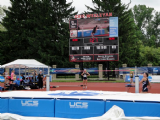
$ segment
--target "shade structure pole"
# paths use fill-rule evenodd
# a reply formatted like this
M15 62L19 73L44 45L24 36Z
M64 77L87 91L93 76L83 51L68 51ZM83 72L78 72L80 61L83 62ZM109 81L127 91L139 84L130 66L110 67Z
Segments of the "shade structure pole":
M28 66L28 82L29 80L29 70L30 70Z
M50 80L49 82L50 74L49 76L50 72L50 68L48 66L48 73L46 83L46 91L50 91Z
M20 79L20 64L19 66L19 81Z
M33 77L33 82L37 82L35 80L36 77L35 72L35 68L34 66ZM34 76L35 76L35 77L34 78Z
M26 65L25 67L25 81L26 79Z

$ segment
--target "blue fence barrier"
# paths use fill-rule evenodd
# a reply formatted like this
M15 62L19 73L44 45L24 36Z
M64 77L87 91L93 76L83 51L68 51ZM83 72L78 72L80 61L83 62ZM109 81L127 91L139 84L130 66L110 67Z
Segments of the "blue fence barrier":
M50 70L50 74L80 74L81 73L79 68L51 68ZM87 68L89 69L85 68L83 69L85 69L91 74L98 74L98 68Z
M160 117L160 103L146 102L145 101L141 102L134 102L130 101L132 102L126 101L106 101L106 111L107 111L114 105L115 105L123 109L125 114L125 116L130 116L130 117L132 116L141 117L145 116Z
M2 76L0 76L0 82L4 82L5 80L6 79Z
M80 74L79 69L80 68L50 68L50 74ZM155 74L160 75L160 67L138 67L138 70L139 74L144 74L142 73L146 72L150 74ZM127 67L123 68L120 68L118 69L123 71L119 71L119 74L129 74L130 69L131 70L135 70L135 67ZM85 68L83 69L87 69L87 71L91 74L99 75L98 74L98 68ZM30 73L34 72L34 70L38 71L37 67L36 69L32 68L34 69L29 68L31 69L26 69L26 75L28 75L28 73L32 74ZM44 75L47 74L48 74L48 68L40 68L38 69L44 71ZM20 74L25 74L25 69L23 68L20 69ZM15 74L18 75L19 75L19 68L15 68ZM0 74L2 75L4 72L4 68L0 68ZM10 70L9 74L11 74L11 72L13 69L14 68L10 68L9 72ZM127 70L129 71L126 71Z
M9 99L9 113L17 114L25 116L32 116L47 117L52 117L56 116L54 114L54 104L55 100L53 99L25 99L21 98L23 99Z
M72 99L68 100L60 99L61 100L56 100L55 103L55 117L70 118L75 118L77 119L90 117L94 117L103 115L105 111L105 101L89 100L76 100Z
M84 99L79 100L70 98L70 99L64 98L66 97L59 99L54 99L55 98L60 95L66 96L63 92L59 92L61 93L49 94L53 99L52 98L38 98L34 99L24 98L7 98L9 99L4 98L0 98L0 113L9 113L18 114L24 116L51 117L72 118L78 118L76 119L91 117L95 117L103 115L106 112L112 107L115 105L123 109L126 116L133 117L131 116L141 117L145 116L154 117L160 117L160 103L159 101L155 102L151 101L146 101L118 100L106 100L104 101L103 99L99 100L95 99L84 100ZM68 96L76 96L74 95L80 96L84 94L88 96L94 96L98 94L96 93L86 92L82 92L78 94L77 92L73 92ZM56 97L52 97L54 96L56 96Z
M131 70L132 71L135 70L135 67L123 67L125 68L120 68L118 69L122 71L119 71L119 74L129 74ZM138 74L143 74L145 72L149 73L148 72L148 67L137 67L138 71ZM123 70L124 70L124 71L123 72ZM128 71L127 72L127 70L128 70Z
M131 79L129 75L126 75L125 82L130 82L130 78ZM139 81L141 81L143 77L143 75L139 75ZM151 83L152 81L152 77L150 76L148 76L148 79ZM133 78L133 82L135 82L135 75Z
M4 68L0 68L0 74L2 75L4 72Z

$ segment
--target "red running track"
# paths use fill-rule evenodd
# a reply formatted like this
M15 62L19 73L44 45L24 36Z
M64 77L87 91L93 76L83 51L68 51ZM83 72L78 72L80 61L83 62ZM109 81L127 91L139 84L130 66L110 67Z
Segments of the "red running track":
M83 87L79 86L83 84L80 82L51 82L50 85L53 86L60 86L56 88L50 88L51 91L60 90L95 90L99 91L97 90L104 91L114 91L123 92L127 91L127 88L124 86L129 83L98 83L92 82L94 83L88 83L87 88L88 89L83 89ZM151 89L149 89L149 93L160 93L160 83L151 83ZM41 89L32 89L28 91L46 91L45 87L44 89L40 90ZM133 87L131 87L128 92L132 92L133 93L135 92L135 88ZM141 93L142 86L141 84L139 90ZM0 86L2 86L5 84L1 83L0 82Z

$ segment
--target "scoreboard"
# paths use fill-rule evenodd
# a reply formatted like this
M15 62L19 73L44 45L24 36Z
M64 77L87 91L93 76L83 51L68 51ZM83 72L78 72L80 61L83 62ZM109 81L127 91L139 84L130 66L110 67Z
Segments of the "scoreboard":
M86 37L84 38L70 38L69 41L69 58L70 62L89 62L94 61L118 61L119 59L119 41L118 37Z
M71 19L69 22L70 35L69 44L69 61L72 62L85 62L111 61L119 61L119 47L118 28L118 18L116 17L101 17L102 13L99 17L90 15L90 18L78 19Z

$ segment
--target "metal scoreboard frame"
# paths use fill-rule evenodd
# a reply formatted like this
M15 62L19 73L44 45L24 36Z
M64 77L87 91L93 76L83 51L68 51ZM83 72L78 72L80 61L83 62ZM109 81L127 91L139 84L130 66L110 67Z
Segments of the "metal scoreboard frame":
M112 15L112 13L100 13L98 14L76 15L75 14L75 19L70 19L69 24L70 33L69 46L69 61L72 62L90 62L109 61L119 61L119 46L118 27L118 17L111 17Z
M84 38L70 38L69 41L69 61L72 62L91 62L108 61L119 61L119 37L86 37ZM99 50L104 52L102 54L98 54L96 48L99 48L98 47L103 49L99 49ZM115 51L115 53L111 52L112 49L116 50ZM72 54L74 53L71 51L73 51L77 54ZM86 51L86 53L83 53L83 51ZM75 45L72 44L76 43L75 44ZM92 52L91 54L89 53ZM91 49L92 48L94 49Z

